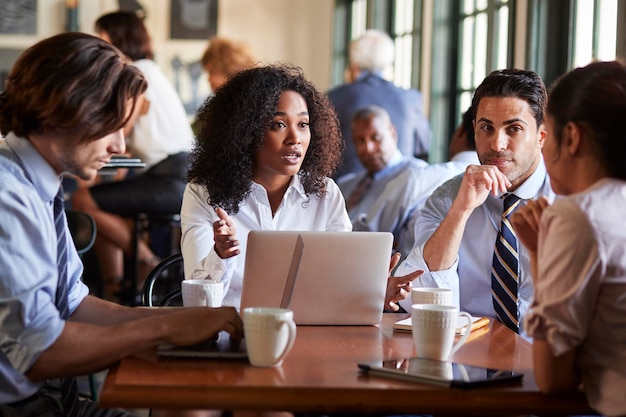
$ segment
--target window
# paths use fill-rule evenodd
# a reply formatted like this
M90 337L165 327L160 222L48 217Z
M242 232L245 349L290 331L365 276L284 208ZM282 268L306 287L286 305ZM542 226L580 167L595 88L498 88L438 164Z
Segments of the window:
M422 8L421 1L409 0L395 0L394 5L391 36L394 40L395 46L395 62L394 66L393 79L396 84L405 88L415 88L420 89L420 84L419 71L421 67L421 43Z
M511 16L509 1L505 0L464 0L459 11L458 23L459 27L459 53L457 103L457 120L460 120L460 114L469 108L474 90L479 85L490 71L510 67L510 58L509 48L510 40L509 33Z
M335 33L332 84L336 85L343 82L343 71L348 63L348 47L350 40L360 35L367 29L374 28L388 32L394 41L395 47L395 57L394 68L384 75L398 85L408 88L419 88L419 77L421 42L421 20L422 0L394 0L390 1L372 0L337 0L335 10ZM341 65L342 69L337 68Z
M344 83L344 74L349 62L349 54L348 50L349 44L352 39L365 31L367 22L367 0L336 0L334 18L333 54L331 80L331 87Z
M436 0L433 9L432 60L430 64L433 69L431 78L430 117L434 141L430 156L431 162L439 162L447 160L447 150L448 140L461 119L461 115L469 108L474 91L489 72L496 69L510 67L512 63L513 4L514 0Z
M573 40L573 48L570 60L572 68L585 65L594 60L612 60L616 58L618 11L618 0L577 0L574 7Z

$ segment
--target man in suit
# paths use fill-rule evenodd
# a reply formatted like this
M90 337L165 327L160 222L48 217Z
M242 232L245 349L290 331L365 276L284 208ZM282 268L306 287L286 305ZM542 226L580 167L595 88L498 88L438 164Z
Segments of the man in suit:
M383 78L383 71L394 62L394 43L386 33L376 30L369 30L351 42L349 47L350 63L347 72L348 83L330 90L328 95L336 110L338 115L346 147L343 158L343 163L334 175L335 179L347 173L356 172L361 168L351 137L351 117L359 109L368 105L378 105L388 112L397 131L399 149L405 156L414 156L426 159L430 148L431 136L430 123L423 113L421 93L414 89L404 89L395 85Z

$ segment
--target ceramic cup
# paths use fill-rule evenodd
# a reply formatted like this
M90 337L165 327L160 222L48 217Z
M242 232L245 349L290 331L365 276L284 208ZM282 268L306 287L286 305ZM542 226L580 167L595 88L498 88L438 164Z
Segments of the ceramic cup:
M186 307L219 307L222 305L223 291L223 282L200 279L194 279L190 280L183 280L181 283L181 288L183 300L183 305Z
M292 348L296 335L296 326L293 320L293 311L286 309L263 307L248 307L243 310L244 335L249 359L251 364L255 366L268 367L274 367L282 365L283 360Z
M431 304L413 304L411 310L412 332L417 356L425 358L445 361L464 344L471 332L465 332L455 344L454 342L458 317L463 316L467 321L467 326L470 327L472 322L471 316L465 312L461 312L454 306Z
M412 304L426 304L453 305L452 290L447 288L425 287L414 287L411 291L411 298Z

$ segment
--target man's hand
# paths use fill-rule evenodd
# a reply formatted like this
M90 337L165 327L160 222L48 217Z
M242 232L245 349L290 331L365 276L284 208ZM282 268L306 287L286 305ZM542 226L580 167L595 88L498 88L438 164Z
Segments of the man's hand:
M386 292L384 309L396 311L400 308L396 303L407 298L411 290L411 282L418 277L423 274L424 271L420 270L415 271L407 275L398 277L391 276L392 271L397 265L401 257L400 253L395 253L391 258Z
M234 307L223 307L215 308L197 307L195 308L183 308L169 314L161 316L160 319L167 322L169 331L167 338L167 342L175 345L187 345L199 343L209 339L217 334L221 331L227 331L232 339L238 340L243 337L243 325L242 320Z
M236 229L234 223L226 211L218 207L216 209L216 213L220 219L213 224L214 232L215 251L219 257L223 259L232 257L237 255L240 253L239 242L236 236Z
M509 180L497 167L490 165L469 165L466 169L459 191L453 204L457 209L468 210L472 210L484 203L489 193L491 193L496 196L507 191L511 184Z

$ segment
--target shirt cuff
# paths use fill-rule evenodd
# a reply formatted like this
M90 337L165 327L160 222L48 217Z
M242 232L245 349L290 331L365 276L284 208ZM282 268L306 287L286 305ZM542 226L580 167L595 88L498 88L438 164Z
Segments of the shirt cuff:
M221 281L226 271L226 261L219 257L213 247L207 256L194 267L192 274L191 279L208 279L216 281Z

